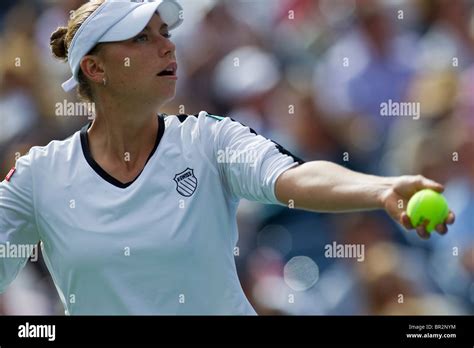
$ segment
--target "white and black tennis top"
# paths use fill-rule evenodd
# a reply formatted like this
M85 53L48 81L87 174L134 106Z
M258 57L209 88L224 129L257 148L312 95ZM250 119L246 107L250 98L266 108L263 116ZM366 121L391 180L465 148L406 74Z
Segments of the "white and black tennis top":
M279 145L257 134L247 127L231 119L200 112L197 116L159 116L159 132L155 147L140 175L132 182L123 184L106 173L92 158L89 149L87 131L91 123L64 141L54 141L43 147L34 147L16 162L16 168L0 185L0 246L41 243L43 254L67 314L256 314L241 289L235 265L234 252L238 237L236 211L240 198L279 205L274 192L275 181L282 172L302 162ZM10 257L0 258L0 292L4 291L27 261L26 257Z

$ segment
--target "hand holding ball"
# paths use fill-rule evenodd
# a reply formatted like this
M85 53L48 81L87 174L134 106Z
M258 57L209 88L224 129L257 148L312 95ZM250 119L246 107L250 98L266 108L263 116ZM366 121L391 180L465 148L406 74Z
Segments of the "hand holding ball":
M449 212L449 208L446 200L442 194L430 189L423 189L414 194L409 200L407 208L407 214L412 224L415 228L424 223L425 220L430 221L426 227L426 231L430 233L439 224L443 224L448 216Z

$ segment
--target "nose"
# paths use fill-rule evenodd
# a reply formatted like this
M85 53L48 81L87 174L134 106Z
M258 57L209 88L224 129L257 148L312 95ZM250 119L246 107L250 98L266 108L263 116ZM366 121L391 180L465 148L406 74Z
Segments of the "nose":
M160 47L159 51L160 57L164 57L168 55L174 56L175 50L176 52L176 47L174 43L169 39L167 38L163 38L163 40L160 40Z

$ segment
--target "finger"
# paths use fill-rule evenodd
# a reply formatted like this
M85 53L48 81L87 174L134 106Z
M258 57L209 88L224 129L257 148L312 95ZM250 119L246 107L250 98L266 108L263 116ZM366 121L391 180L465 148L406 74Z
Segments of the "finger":
M449 225L453 224L455 220L455 214L451 211L450 211L447 218L446 217L445 223Z
M426 231L425 227L421 226L420 226L416 228L416 231L419 237L422 239L426 240L430 238L430 234Z
M447 224L438 224L435 228L437 232L441 235L443 235L447 233L448 229L446 225Z
M430 238L430 234L427 232L426 227L429 222L426 220L425 219L424 223L416 228L416 231L420 238L426 240Z
M409 230L415 229L414 228L414 227L411 223L410 219L406 213L407 212L403 212L401 215L401 222L404 227Z
M426 188L431 189L435 191L440 193L444 191L444 187L443 185L425 177L420 175L418 179L418 188L421 189Z

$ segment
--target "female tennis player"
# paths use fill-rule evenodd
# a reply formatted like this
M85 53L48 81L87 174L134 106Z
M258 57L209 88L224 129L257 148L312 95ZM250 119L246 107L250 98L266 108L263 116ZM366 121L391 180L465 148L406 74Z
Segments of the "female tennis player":
M303 162L277 144L228 117L215 116L204 111L196 115L163 116L156 111L174 96L177 81L175 47L169 38L169 32L181 23L181 7L174 1L139 2L94 0L77 9L66 27L59 27L51 36L51 46L55 57L68 61L73 75L63 86L66 91L77 89L81 96L95 103L96 114L93 121L64 141L53 141L44 147L34 147L16 162L16 166L0 185L0 244L5 245L34 245L40 242L46 263L68 314L255 314L241 287L236 270L233 252L237 242L236 209L241 198L265 203L287 205L291 200L297 208L321 212L331 212L382 209L407 229L413 228L398 201L406 203L413 193L426 187L442 192L443 186L421 176L380 177L354 172L326 161ZM0 292L4 291L28 260L26 256L0 258ZM446 223L436 227L442 235L455 218L451 211ZM416 229L421 239L430 237L423 226ZM235 155L222 161L222 151Z

